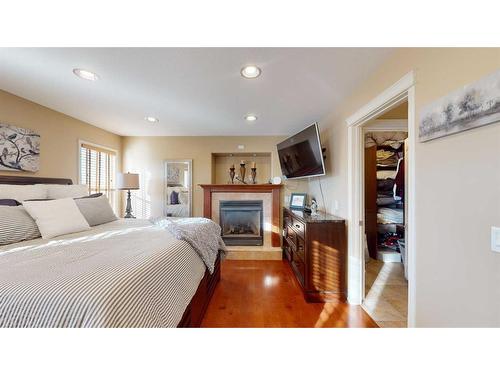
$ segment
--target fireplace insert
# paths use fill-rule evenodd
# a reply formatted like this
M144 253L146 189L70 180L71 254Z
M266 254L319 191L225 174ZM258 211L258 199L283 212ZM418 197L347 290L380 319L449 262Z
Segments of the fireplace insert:
M263 245L263 200L237 200L235 201L220 201L220 225L222 229L222 238L226 245L238 245L259 246Z

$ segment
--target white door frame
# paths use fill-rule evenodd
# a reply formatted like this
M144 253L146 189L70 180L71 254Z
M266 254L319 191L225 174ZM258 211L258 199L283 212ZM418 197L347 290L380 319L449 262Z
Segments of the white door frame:
M406 194L410 203L408 209L407 237L406 241L408 265L408 327L415 327L416 288L415 235L416 231L415 224L415 147L416 139L415 116L415 74L411 71L356 112L346 120L348 128L348 278L348 303L360 305L364 297L364 207L364 187L362 183L364 179L364 147L363 126L389 109L408 100L408 143L409 147L407 179L408 183Z

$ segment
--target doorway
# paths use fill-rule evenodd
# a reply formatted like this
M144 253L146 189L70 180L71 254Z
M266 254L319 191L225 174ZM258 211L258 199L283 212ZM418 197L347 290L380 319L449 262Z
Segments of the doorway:
M408 116L407 126L408 134L407 143L408 147L406 177L407 184L405 194L408 205L405 211L405 248L407 260L408 290L407 327L415 327L415 321L415 219L415 192L414 183L415 167L414 162L415 138L415 78L413 72L409 72L393 85L380 94L347 119L348 133L348 255L348 303L361 305L365 297L365 208L364 163L365 133L371 123L382 115L406 102L408 103Z
M377 324L380 327L402 328L407 327L408 303L407 261L405 244L408 203L404 196L407 184L405 173L408 150L408 104L406 100L363 127L364 141L364 199L365 263L365 293L362 306Z

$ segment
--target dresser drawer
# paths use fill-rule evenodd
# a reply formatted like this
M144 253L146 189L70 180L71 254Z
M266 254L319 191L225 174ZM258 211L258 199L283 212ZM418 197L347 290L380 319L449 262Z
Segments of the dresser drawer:
M296 232L297 234L303 238L304 238L304 233L305 231L303 222L300 221L294 218L292 218L292 227Z
M291 246L296 247L297 241L297 235L295 231L293 230L291 226L287 226L285 231L286 235L285 238L286 240Z
M303 287L304 287L305 273L305 266L301 259L297 257L296 253L292 251L292 257L291 264L295 274L296 274L297 278L302 286Z
M305 262L305 244L303 239L299 237L297 237L296 240L296 245L294 249L293 249L295 254L296 253L298 257L303 261L301 262Z

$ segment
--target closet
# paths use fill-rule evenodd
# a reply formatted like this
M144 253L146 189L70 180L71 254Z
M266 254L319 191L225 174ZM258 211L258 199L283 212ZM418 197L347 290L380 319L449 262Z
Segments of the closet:
M405 168L405 141L408 132L376 132L365 133L365 229L367 246L370 257L385 262L405 262L405 202L404 198L405 184L404 172Z

